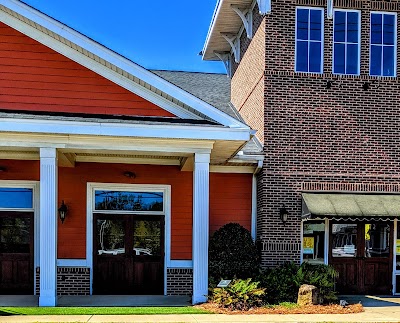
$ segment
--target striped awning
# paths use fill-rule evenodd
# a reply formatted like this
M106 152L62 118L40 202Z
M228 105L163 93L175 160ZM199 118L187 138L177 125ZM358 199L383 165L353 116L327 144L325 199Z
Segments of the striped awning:
M400 195L388 194L355 194L333 193L302 193L303 200L302 213L302 218L325 218L349 220L366 220L370 221L387 220L391 220L400 217Z

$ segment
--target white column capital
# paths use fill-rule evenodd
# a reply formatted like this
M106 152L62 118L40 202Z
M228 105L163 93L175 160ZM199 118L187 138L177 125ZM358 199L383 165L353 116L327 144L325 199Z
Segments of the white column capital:
M52 147L41 147L40 150L40 158L57 158L57 149Z
M208 153L195 153L194 163L205 163L209 164L210 162L210 154Z

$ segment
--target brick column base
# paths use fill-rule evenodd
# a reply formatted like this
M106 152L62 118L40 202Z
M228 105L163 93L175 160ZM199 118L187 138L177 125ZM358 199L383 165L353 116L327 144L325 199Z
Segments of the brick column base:
M167 295L180 295L184 296L188 295L192 295L193 287L193 269L173 269L169 268L167 271Z

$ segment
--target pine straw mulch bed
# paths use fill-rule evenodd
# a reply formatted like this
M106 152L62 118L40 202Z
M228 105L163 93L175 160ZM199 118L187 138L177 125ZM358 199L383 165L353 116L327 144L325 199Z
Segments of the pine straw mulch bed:
M206 304L196 305L195 307L206 310L213 313L218 314L344 314L359 313L364 312L364 307L360 304L349 305L345 307L336 304L330 305L315 305L299 307L292 307L290 308L282 306L264 307L254 308L247 311L243 311L231 310L224 308L218 307L218 304L208 303L204 303Z

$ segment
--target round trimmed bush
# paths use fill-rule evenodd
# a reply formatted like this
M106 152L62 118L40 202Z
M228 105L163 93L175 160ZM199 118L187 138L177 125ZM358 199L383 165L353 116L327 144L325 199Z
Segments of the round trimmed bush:
M259 259L257 249L249 231L237 223L230 223L225 225L215 232L210 239L209 252L209 274L211 282L216 282L222 279L232 279L234 278L241 279L254 278L259 272Z

